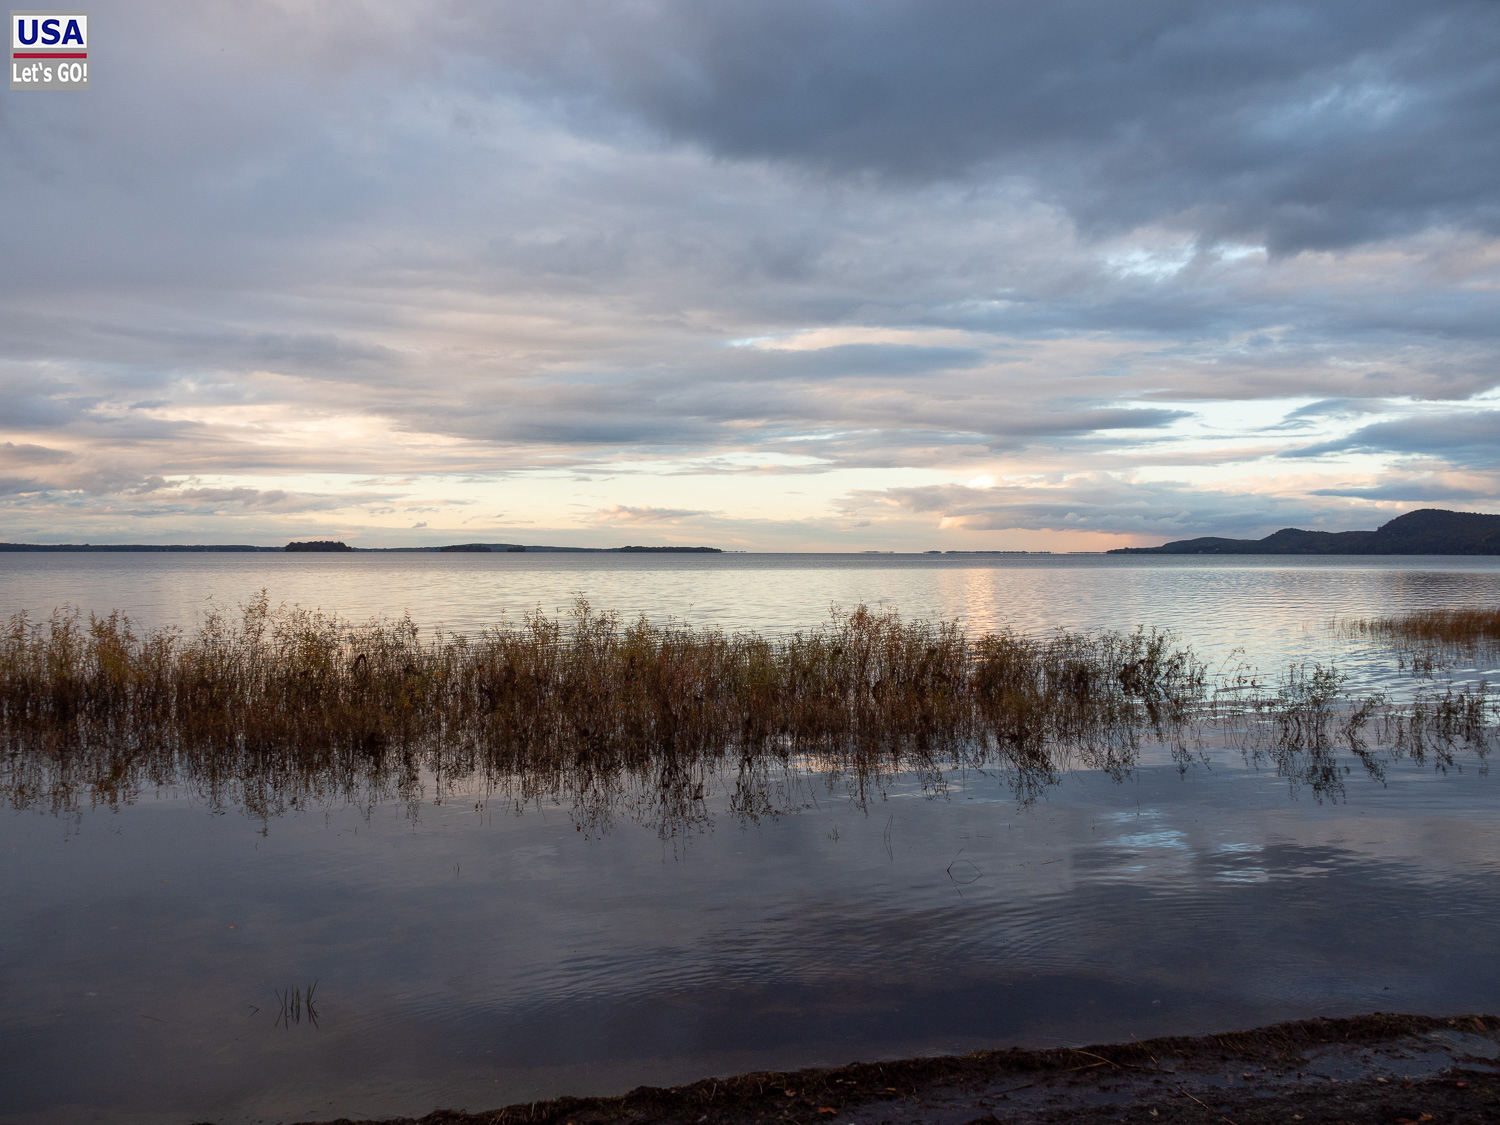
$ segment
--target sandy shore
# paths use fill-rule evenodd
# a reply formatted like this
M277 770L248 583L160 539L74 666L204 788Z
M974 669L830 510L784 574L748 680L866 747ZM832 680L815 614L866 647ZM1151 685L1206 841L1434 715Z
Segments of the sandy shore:
M931 1123L935 1125L979 1125L990 1122L1165 1123L1286 1123L1375 1122L1399 1125L1500 1122L1500 1020L1492 1016L1427 1017L1379 1014L1292 1022L1249 1031L1037 1051L1016 1049L781 1073L753 1073L665 1089L642 1087L615 1098L562 1098L474 1113L439 1111L420 1119L422 1125L537 1123L661 1122L700 1125L781 1122Z

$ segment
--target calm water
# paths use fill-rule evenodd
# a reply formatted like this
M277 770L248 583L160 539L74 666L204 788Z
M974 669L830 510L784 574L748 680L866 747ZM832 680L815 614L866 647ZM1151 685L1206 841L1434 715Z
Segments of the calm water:
M1266 668L1291 660L1357 657L1350 649L1332 645L1326 626L1333 617L1500 602L1500 558L1321 559L1032 556L693 555L356 553L345 555L208 555L0 554L0 612L44 615L64 603L97 613L120 608L148 625L192 626L210 603L231 611L263 587L274 601L322 608L356 620L408 612L423 625L467 632L538 609L555 613L583 594L598 608L733 630L786 631L819 623L833 606L878 605L893 607L909 618L958 618L978 629L1129 628L1145 624L1172 628L1204 654L1219 659L1240 648Z
M754 1068L781 1068L1016 1043L1047 1044L1202 1031L1316 1014L1500 1009L1500 788L1472 756L1447 771L1396 761L1383 786L1352 770L1341 801L1323 801L1230 750L1213 748L1184 774L1162 753L1150 753L1124 782L1076 769L1033 805L1019 805L1005 776L950 775L941 789L904 775L861 803L838 780L812 775L785 796L782 815L746 823L712 790L701 829L667 838L623 809L608 832L551 801L522 807L479 791L365 809L335 803L264 821L167 789L116 810L4 812L0 826L0 1120L249 1121L427 1112L440 1104L478 1109L557 1093L609 1092ZM231 608L254 590L357 618L408 611L420 621L465 630L584 594L598 606L727 627L782 630L817 622L830 604L885 603L915 617L961 617L977 627L1169 625L1215 660L1237 649L1262 668L1302 659L1336 660L1366 685L1405 683L1388 654L1339 641L1325 627L1331 617L1500 601L1500 560L937 559L828 556L31 556L0 556L0 611L123 608L149 623L191 625L209 598ZM278 991L316 982L316 1019L282 1020Z

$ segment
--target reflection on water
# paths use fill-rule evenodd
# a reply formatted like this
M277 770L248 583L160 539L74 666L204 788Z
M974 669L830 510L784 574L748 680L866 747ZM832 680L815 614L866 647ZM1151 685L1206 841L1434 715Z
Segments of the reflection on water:
M1478 665L1457 669L1455 680L1412 678L1378 645L1347 642L1322 626L1334 614L1400 612L1412 602L1496 599L1495 572L1261 569L1138 572L1091 565L1051 567L1005 611L1001 568L861 570L855 578L924 593L901 606L907 618L961 616L990 596L1001 623L1126 628L1110 645L1052 648L1039 628L1026 668L1038 723L1020 728L1003 711L925 742L896 689L814 693L805 739L640 741L641 754L577 756L604 712L575 693L531 743L492 727L420 729L362 741L298 743L330 701L356 698L311 675L260 679L283 716L239 714L229 728L166 722L121 730L59 714L8 733L0 859L0 1121L254 1121L421 1114L443 1104L477 1109L561 1093L610 1092L725 1073L1021 1043L1047 1045L1249 1026L1278 1019L1379 1010L1446 1012L1500 1007L1500 969L1488 955L1500 930L1500 792L1484 768L1495 739L1496 707ZM1169 692L1132 683L1130 632L1138 623L1176 625L1194 615L1239 627L1206 665L1187 664ZM682 615L754 626L816 594L819 604L780 623L820 621L841 578L806 570L721 591L742 616ZM657 584L671 600L725 581L727 572L619 569L608 581ZM378 674L388 703L418 670L340 652L341 685ZM354 616L395 609L382 591L365 606L317 601ZM599 597L587 570L554 580L566 606L569 581ZM184 583L185 624L202 608L202 589ZM258 586L297 599L239 575L226 606ZM659 731L660 709L619 728ZM1105 670L1083 694L1076 666ZM907 650L919 668L931 639Z

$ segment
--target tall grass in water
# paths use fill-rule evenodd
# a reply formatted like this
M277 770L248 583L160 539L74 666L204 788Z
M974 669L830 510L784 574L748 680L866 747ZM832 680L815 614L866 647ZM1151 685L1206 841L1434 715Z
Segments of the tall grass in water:
M1341 799L1345 793L1344 781L1355 761L1372 780L1385 784L1390 763L1404 758L1421 767L1430 762L1439 773L1461 768L1458 754L1474 755L1482 775L1486 772L1488 755L1500 745L1496 723L1500 716L1500 705L1484 681L1461 687L1448 682L1441 691L1425 685L1402 702L1394 702L1382 691L1360 697L1349 693L1348 677L1334 668L1315 664L1290 667L1273 689L1239 699L1235 708L1215 710L1214 718L1252 764L1272 763L1278 775L1287 779L1293 794L1305 785L1318 801Z
M40 622L14 616L0 639L0 801L71 810L86 802L118 803L157 787L184 786L218 808L237 804L258 817L329 800L408 800L474 785L523 803L550 797L571 803L581 824L603 828L618 811L673 831L706 820L706 797L727 788L731 810L751 817L783 808L804 767L844 780L861 796L896 771L914 770L938 788L949 766L1003 769L1021 801L1035 799L1075 764L1121 778L1136 765L1143 740L1163 741L1183 765L1212 729L1321 799L1342 795L1343 755L1356 756L1377 781L1391 756L1448 769L1460 749L1486 756L1495 743L1496 703L1484 687L1428 692L1398 706L1379 696L1353 701L1332 669L1293 667L1277 686L1243 674L1212 684L1202 663L1160 632L972 635L957 624L910 622L864 607L833 615L817 629L773 637L623 620L580 601L561 618L538 614L470 636L425 633L408 618L357 625L312 611L271 607L262 594L235 616L213 614L194 632L141 630L121 614L88 618L63 610Z
M481 775L523 798L562 793L603 810L633 786L634 799L660 802L651 817L689 819L708 772L729 767L738 778L737 807L753 814L765 770L811 756L824 768L867 774L944 763L1002 764L1047 777L1059 767L1060 746L1105 769L1127 769L1142 734L1168 737L1204 699L1204 666L1158 632L972 636L956 623L909 622L865 607L834 614L818 629L777 637L629 621L580 601L562 618L538 614L470 636L423 633L409 618L356 625L313 611L271 607L262 593L236 617L212 613L194 633L142 630L122 614L88 618L63 610L40 622L13 616L0 643L0 792L11 804L71 807L83 799L119 802L153 786L187 784L217 803L239 802L257 814L336 796L363 800L415 794L425 771L440 779Z
M1368 637L1405 647L1423 645L1458 650L1473 650L1500 651L1500 607L1493 608L1433 609L1405 615L1355 619L1336 623L1338 630L1346 636Z

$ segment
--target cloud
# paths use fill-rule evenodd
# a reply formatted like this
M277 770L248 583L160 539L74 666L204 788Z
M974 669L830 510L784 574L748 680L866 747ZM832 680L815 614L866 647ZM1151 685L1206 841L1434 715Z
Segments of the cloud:
M0 442L0 464L9 465L37 465L56 464L72 460L74 455L67 451L45 446L23 443L8 442Z
M988 358L984 351L975 347L921 346L890 344L848 344L814 349L798 350L751 348L736 349L724 370L726 376L742 379L831 379L857 377L909 378L977 367Z
M215 505L231 504L252 507L273 507L283 504L289 497L284 490L262 490L244 487L229 488L179 488L171 495L186 501L195 501Z
M723 157L791 162L837 175L871 173L907 182L984 175L1017 177L1041 197L1061 202L1086 227L1117 230L1184 215L1205 238L1250 237L1283 252L1348 245L1441 223L1500 230L1491 169L1500 163L1500 82L1492 64L1500 49L1500 27L1485 0L1452 0L1415 7L1395 0L1220 4L1207 0L1062 0L1052 3L897 0L869 7L828 0L787 0L744 6L666 2L629 6L549 5L546 14L506 5L477 20L480 41L504 65L576 102L578 113L604 124L620 113Z
M634 525L651 524L675 524L691 518L712 515L707 511L684 509L660 508L649 506L636 507L621 505L612 505L594 512L593 519L597 523Z
M223 487L202 486L193 480L167 480L159 476L141 478L127 473L90 472L65 476L62 480L13 480L0 490L16 498L0 502L0 512L8 505L13 509L34 510L40 505L66 506L76 514L80 509L110 510L137 520L157 520L188 516L202 517L260 515L299 515L389 504L396 497L390 492L340 490L322 493L241 486Z
M1500 468L1500 410L1480 410L1426 414L1366 426L1345 437L1284 452L1282 457L1315 457L1337 452L1364 451L1396 454L1401 456L1438 458L1454 466L1481 468Z
M1334 398L1315 401L1288 412L1280 425L1274 428L1281 430L1313 429L1325 420L1355 417L1366 414L1382 412L1388 408L1382 401L1345 398Z
M0 496L34 494L39 490L37 483L34 479L0 476Z
M98 403L98 399L20 392L8 397L4 413L4 423L7 427L27 431L61 429Z
M1436 504L1472 503L1494 503L1500 500L1500 482L1496 482L1496 487L1486 490L1467 488L1425 481L1399 481L1374 486L1314 489L1308 495L1341 497L1407 503Z
M852 494L845 503L849 512L883 508L938 517L940 527L969 531L1031 529L1173 539L1210 535L1254 538L1291 524L1310 528L1344 527L1350 520L1348 507L1314 503L1241 490L1202 488L1183 481L1142 481L1104 473L1065 475L1053 480L1009 480L984 488L947 485L896 488Z

